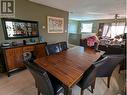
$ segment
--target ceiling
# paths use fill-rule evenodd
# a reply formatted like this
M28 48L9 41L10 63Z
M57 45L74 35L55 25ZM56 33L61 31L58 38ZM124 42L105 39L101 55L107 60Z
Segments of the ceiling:
M114 15L117 14L119 15L119 18L125 18L126 14L126 0L30 0L30 1L44 5L52 7L66 11L70 12L69 13L69 19L78 20L89 20L106 19L110 19L114 18Z

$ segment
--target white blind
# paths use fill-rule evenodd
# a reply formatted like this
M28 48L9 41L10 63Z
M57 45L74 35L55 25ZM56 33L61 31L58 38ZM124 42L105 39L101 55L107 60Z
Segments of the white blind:
M93 23L82 23L81 26L81 32L91 33L92 31L92 27Z

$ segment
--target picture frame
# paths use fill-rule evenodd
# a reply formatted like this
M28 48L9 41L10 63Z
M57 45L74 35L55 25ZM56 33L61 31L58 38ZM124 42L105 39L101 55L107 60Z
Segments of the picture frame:
M26 38L39 37L38 22L39 21L32 21L19 19L7 18L1 18L2 25L4 34L6 40L11 39L15 39Z
M64 31L64 18L58 17L47 16L47 27L48 33L63 33Z

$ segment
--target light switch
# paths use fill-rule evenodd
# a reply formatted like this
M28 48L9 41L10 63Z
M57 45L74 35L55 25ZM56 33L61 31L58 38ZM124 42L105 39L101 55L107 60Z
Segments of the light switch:
M67 32L67 30L64 31Z
M43 29L45 29L45 26L42 26Z

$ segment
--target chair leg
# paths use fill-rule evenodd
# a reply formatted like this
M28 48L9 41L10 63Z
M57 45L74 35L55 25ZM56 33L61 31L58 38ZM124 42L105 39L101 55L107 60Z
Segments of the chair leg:
M121 67L119 67L119 73L120 75L120 71Z
M107 86L109 89L110 85L110 81L111 77L108 77L107 82Z
M95 81L92 85L91 83L91 92L92 94L95 87Z
M83 91L84 91L81 87L81 95L83 95Z
M40 91L38 89L38 95L40 95Z

